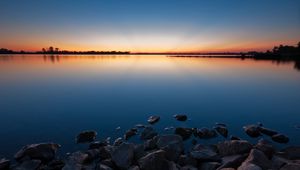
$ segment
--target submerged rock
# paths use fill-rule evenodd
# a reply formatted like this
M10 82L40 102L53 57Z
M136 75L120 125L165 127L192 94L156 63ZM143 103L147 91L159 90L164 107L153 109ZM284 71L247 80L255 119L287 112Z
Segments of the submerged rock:
M274 130L263 127L258 127L258 128L261 133L266 135L271 136L278 134L278 132L274 131Z
M228 130L226 126L223 126L219 125L213 128L221 135L226 138L228 137Z
M176 120L181 121L186 121L187 120L187 116L182 114L177 114L173 116Z
M86 143L93 142L95 140L97 133L96 131L85 131L81 132L78 136L77 134L76 140L76 143Z
M149 122L147 123L153 124L157 123L160 119L160 117L158 116L150 116L147 121Z
M184 141L185 140L186 140L190 138L193 132L191 128L187 128L179 127L175 129L175 134L180 135Z
M261 136L260 129L259 131L259 126L257 125L248 125L243 127L246 134L251 137L255 138Z
M231 155L235 155L247 153L251 150L253 146L247 141L243 140L233 140L229 141L226 141L218 143L217 146L219 153L219 154L224 156Z
M142 132L140 137L142 140L146 140L151 139L155 136L157 136L158 133L154 130L155 129L149 126L148 126L144 128Z
M289 138L286 136L282 134L277 134L272 136L272 140L279 143L288 143L289 142Z
M15 154L15 156L14 156L17 161L19 161L23 158L28 157L31 159L35 159L40 160L44 162L48 162L54 159L57 151L60 146L59 144L51 143L41 143L39 144L34 144L28 145L24 147Z
M114 149L112 153L112 159L113 161L117 166L118 167L122 169L128 169L132 163L134 156L134 146L135 145L131 144L124 143Z
M0 161L0 170L8 170L10 166L10 161L6 159L2 158Z

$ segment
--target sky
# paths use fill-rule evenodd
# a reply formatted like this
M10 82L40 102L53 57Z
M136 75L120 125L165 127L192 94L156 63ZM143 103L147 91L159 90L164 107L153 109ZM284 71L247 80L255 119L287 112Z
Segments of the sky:
M137 52L226 52L249 51L255 50L262 51L269 49L278 44L296 45L300 40L300 0L192 0L92 0L86 1L80 0L0 0L0 48L7 48L15 50L24 50L31 51L40 50L45 47L54 46L66 50L80 50L85 51L89 50L106 51L115 50Z

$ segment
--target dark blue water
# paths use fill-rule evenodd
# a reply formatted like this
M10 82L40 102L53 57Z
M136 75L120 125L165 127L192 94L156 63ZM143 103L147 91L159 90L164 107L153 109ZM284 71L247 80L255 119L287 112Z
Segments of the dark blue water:
M159 130L163 130L166 126L212 127L215 122L227 123L231 134L254 142L259 139L251 139L244 134L242 127L247 124L261 122L267 127L272 128L289 136L291 145L300 145L300 130L293 126L300 124L300 71L294 68L294 63L278 63L270 61L261 61L234 59L210 58L180 58L161 56L68 56L46 57L38 55L0 56L0 156L10 157L24 145L32 143L53 141L62 145L61 153L70 152L82 147L75 144L75 137L80 131L92 129L98 132L98 139L109 137L113 139L122 135L124 131L138 123L146 123L147 118L151 115L161 115L161 121L154 126ZM184 113L188 115L190 120L183 123L173 119L172 114ZM220 137L212 140L200 140L201 144L224 140ZM114 130L118 126L122 127L120 131ZM278 147L285 146L277 144Z

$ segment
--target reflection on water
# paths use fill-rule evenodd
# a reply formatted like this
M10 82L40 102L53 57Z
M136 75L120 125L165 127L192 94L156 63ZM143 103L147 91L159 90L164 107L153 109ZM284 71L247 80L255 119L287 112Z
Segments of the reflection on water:
M99 56L95 55L45 55L0 55L0 136L4 136L0 142L1 154L9 157L25 144L52 141L62 144L62 152L77 150L79 146L74 143L74 136L81 130L93 129L99 132L99 139L104 139L109 136L113 139L120 136L127 129L138 123L146 123L147 117L153 114L161 115L161 121L155 125L157 129L162 130L167 126L210 127L216 122L223 122L229 126L230 134L254 141L258 139L249 139L243 132L241 127L246 124L261 122L267 127L278 130L291 138L290 144L300 144L299 131L295 126L300 124L300 118L298 106L300 99L300 73L294 69L299 69L299 62L289 62L228 58L187 58L159 56L119 55L114 56L108 55ZM185 113L192 119L187 122L178 122L173 119L172 114ZM215 142L214 140L223 140L223 137L211 140L200 142L204 143ZM119 126L123 128L116 133L115 128Z

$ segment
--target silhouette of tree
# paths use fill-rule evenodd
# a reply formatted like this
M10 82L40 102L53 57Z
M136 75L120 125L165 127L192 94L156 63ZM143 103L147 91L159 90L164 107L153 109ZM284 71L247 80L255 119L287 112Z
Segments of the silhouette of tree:
M55 53L58 53L59 52L59 48L55 48Z
M45 48L42 48L42 52L45 53L47 52Z
M53 53L54 52L54 48L51 46L50 46L48 51L49 53Z
M298 49L300 49L300 40L297 45L298 45Z

